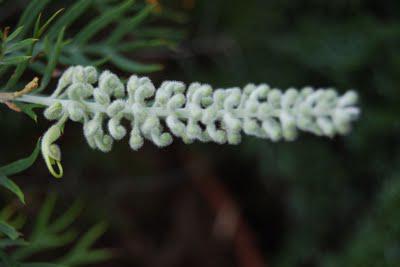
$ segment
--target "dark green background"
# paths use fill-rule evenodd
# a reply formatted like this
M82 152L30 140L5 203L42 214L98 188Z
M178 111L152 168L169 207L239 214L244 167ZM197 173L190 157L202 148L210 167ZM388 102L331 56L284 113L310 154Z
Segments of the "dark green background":
M160 149L149 143L138 152L131 151L126 140L119 142L109 154L93 151L85 144L80 124L68 123L61 143L65 173L63 180L54 180L48 173L41 159L28 172L14 177L28 196L28 206L23 208L30 217L34 215L43 195L49 192L58 192L60 210L77 198L84 199L87 207L77 224L78 229L104 219L112 225L98 245L114 248L117 257L101 266L241 266L231 240L218 237L214 230L215 213L207 204L188 169L189 163L202 170L208 169L223 186L240 209L268 266L399 266L400 260L400 47L400 1L348 0L327 1L309 0L252 1L234 0L196 0L194 9L184 10L181 1L160 1L164 5L187 14L188 21L168 26L186 33L177 50L158 53L153 59L164 64L165 70L149 75L158 83L166 79L207 82L217 87L242 86L249 82L266 83L278 88L301 87L308 85L319 87L335 87L341 92L352 88L359 93L362 115L348 136L328 139L302 134L296 142L276 143L246 137L240 146L221 146L210 144L185 145L177 139L171 147ZM24 116L0 107L0 161L5 163L28 154L49 124L40 117L38 126ZM4 0L0 8L1 26L13 26L25 1L15 1L15 6ZM53 1L54 9L72 1ZM3 194L4 201L12 198L7 194ZM115 72L126 77L128 73Z

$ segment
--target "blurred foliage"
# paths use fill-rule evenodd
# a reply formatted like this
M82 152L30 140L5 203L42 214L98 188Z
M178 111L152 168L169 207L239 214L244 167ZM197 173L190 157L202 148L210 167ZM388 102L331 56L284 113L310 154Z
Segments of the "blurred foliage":
M52 78L61 72L57 69L64 65L101 65L107 62L123 71L140 73L160 70L162 66L158 64L142 63L123 55L124 52L140 52L147 49L154 49L174 46L173 40L180 37L178 31L171 37L163 35L168 29L148 27L142 31L137 29L156 7L142 2L136 4L134 0L118 1L96 1L88 0L71 2L68 8L57 9L58 3L53 5L47 0L32 0L28 4L21 1L22 13L17 15L17 22L0 30L0 65L1 91L15 91L28 82L24 82L24 74L29 71L30 76L34 72L41 76L40 86L35 92L43 91L49 84ZM41 263L21 263L36 254L53 249L63 247L75 240L77 235L74 231L66 229L76 218L81 208L77 203L59 217L54 223L50 223L50 217L55 205L55 195L50 195L39 213L28 241L21 238L21 233L17 231L23 224L19 215L12 222L8 221L15 211L5 207L0 222L0 261L8 266L76 266L94 263L108 259L111 255L109 251L103 249L93 250L89 248L105 232L105 224L101 223L93 227L77 241L75 245L53 264ZM7 176L18 174L30 167L36 160L40 151L40 141L30 156L0 167L0 186L15 194L24 205L25 196L20 187ZM41 105L29 105L20 103L13 106L7 105L14 110L19 109L37 122L37 116L34 110ZM69 26L75 23L83 14L88 19L79 31L70 30ZM42 18L47 10L55 10L43 23ZM107 38L100 38L98 33L108 29ZM0 4L12 11L16 4L10 6L2 1ZM10 13L0 14L7 24L7 17ZM133 37L133 33L139 33L146 35ZM15 246L23 246L16 249L7 249ZM116 26L111 32L110 25ZM129 39L125 38L129 34Z
M146 4L140 1L129 0L123 1L110 1L106 0L100 1L88 0L72 1L68 7L61 2L50 5L49 0L34 0L29 2L20 16L15 29L9 34L10 28L4 27L4 31L0 32L2 43L0 54L0 73L5 74L13 64L15 68L7 83L2 88L10 91L19 81L25 70L29 68L36 72L42 77L39 92L46 88L53 76L57 66L62 65L66 66L73 65L90 65L99 66L108 62L113 66L121 70L128 72L145 73L160 70L163 66L152 63L142 63L125 55L124 52L139 53L150 49L165 48L173 48L175 39L181 36L180 31L175 31L173 35L169 35L171 29L144 25L155 6ZM51 10L55 10L43 23L41 18ZM84 21L78 21L83 15L87 19ZM25 36L33 36L24 40Z
M77 201L66 211L54 221L50 221L56 202L56 195L49 195L38 214L33 228L32 233L26 241L21 238L17 238L21 235L15 230L22 228L26 220L25 215L15 215L16 211L14 207L10 205L5 207L0 214L2 221L12 221L6 225L10 228L9 233L13 231L16 232L9 235L10 239L0 239L0 248L3 249L11 247L18 247L9 256L2 252L0 258L4 262L8 262L10 267L19 266L76 266L103 261L111 257L110 252L104 249L91 249L92 244L105 232L105 223L100 223L94 226L83 235L78 237L78 233L73 229L69 229L70 225L75 221L82 209L82 203ZM26 260L30 258L34 255L68 245L74 241L72 248L63 255L57 260L52 259L53 264L41 263L26 263Z
M21 50L33 58L17 58L17 70L30 70L14 78L15 87L3 74L12 74L11 65L1 64L1 87L11 91L24 85L36 73L47 77L47 81L66 65L91 62L127 76L132 72L145 72L160 69L159 65L152 63L141 69L143 62L162 62L166 67L162 73L151 74L156 79L198 80L222 87L239 86L250 82L266 82L275 87L330 86L343 90L354 88L360 95L363 115L349 136L328 140L304 135L296 142L275 144L247 137L242 145L235 147L221 147L211 144L183 145L179 142L163 150L148 145L137 154L118 144L112 154L102 154L88 150L81 137L80 129L72 127L63 139L67 175L59 184L49 180L41 162L23 175L14 178L31 197L34 192L58 192L66 203L79 196L84 197L89 207L80 222L83 226L100 218L111 218L111 231L105 243L121 247L121 258L115 261L115 266L196 266L233 266L230 244L215 240L210 224L214 217L202 203L184 168L186 158L193 154L201 154L208 158L218 177L233 195L252 229L269 266L397 266L399 261L399 194L400 124L397 116L400 111L400 1L338 0L333 1L299 0L267 1L263 0L161 1L162 13L152 12L138 1L129 9L127 2L114 0L88 1L53 1L42 15L41 28L53 15L57 14L39 37L31 33L38 15L45 7L38 3L30 16L25 15L25 24L30 24L5 46L12 52L3 53L2 60L18 57ZM45 125L32 126L31 121L1 108L0 119L7 126L0 132L0 140L8 140L1 147L0 159L5 162L26 152L26 147L32 146L32 136L38 136ZM3 1L0 16L1 26L18 25L18 19L25 1ZM170 20L184 22L177 9L193 7L185 10L189 19L186 25L188 35L180 46L173 45L183 36L177 25L171 26ZM173 53L158 53L160 45L175 48ZM137 25L149 12L153 14L148 20L150 25ZM80 36L78 41L72 37L85 30L90 38ZM66 14L74 14L72 21L67 24ZM124 38L111 44L112 36ZM54 55L58 58L57 63L49 64ZM15 238L19 233L10 230L9 234ZM0 229L11 229L2 223ZM119 55L112 60L108 55ZM164 21L158 24L153 19ZM19 27L12 27L14 33Z
M396 230L399 220L397 209L400 205L399 192L390 187L398 187L399 173L399 121L396 117L400 112L400 47L400 3L396 1L272 1L221 1L199 1L196 13L197 25L192 51L202 51L202 57L193 57L183 62L189 79L200 76L193 66L207 60L217 61L213 68L201 68L202 81L213 81L222 86L232 86L250 81L265 82L280 88L297 87L308 85L325 87L331 86L344 90L354 87L360 94L363 115L349 136L327 140L303 136L297 142L274 144L248 138L242 148L243 154L236 153L236 161L247 158L258 168L266 192L275 196L273 202L284 204L283 230L275 241L279 247L270 252L271 266L396 266L399 261L399 234ZM260 242L271 249L271 244L265 244L262 236L272 233L258 222L270 213L274 215L277 206L265 211L266 204L248 197L249 204L244 204L244 208L260 232ZM216 48L226 57L209 57L203 51ZM242 186L253 181L246 179ZM206 13L208 20L202 20Z

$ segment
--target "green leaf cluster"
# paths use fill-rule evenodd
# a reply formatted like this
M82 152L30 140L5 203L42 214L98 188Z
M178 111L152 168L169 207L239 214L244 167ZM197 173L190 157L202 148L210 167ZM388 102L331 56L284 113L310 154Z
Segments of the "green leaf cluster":
M162 65L153 63L144 63L126 54L134 55L149 49L158 49L173 48L181 35L178 31L173 33L169 28L158 28L151 25L146 26L147 20L151 22L154 6L131 0L118 1L100 0L83 0L73 1L70 6L62 8L47 16L47 12L54 3L49 0L32 0L23 10L15 27L6 27L0 30L0 91L14 92L21 89L32 77L32 73L36 73L40 78L40 86L36 92L46 89L55 75L65 66L76 65L93 65L98 66L106 64L126 72L145 73L162 69ZM28 238L22 238L21 229L26 221L25 215L17 214L12 206L6 206L0 214L0 262L8 266L26 267L43 266L77 266L107 260L111 255L106 249L91 249L92 244L105 232L106 226L103 222L96 225L79 238L78 232L70 228L83 206L78 201L59 217L53 221L50 218L56 203L55 195L50 195L45 202L37 218L31 234ZM0 187L14 194L25 205L25 197L23 191L10 177L24 171L34 163L40 152L39 140L34 151L27 157L0 167ZM53 263L27 263L31 257L44 251L60 248L71 244L75 245L58 259L53 259ZM16 103L17 107L36 122L37 118L35 111L40 105ZM82 17L88 18L85 25L78 32L74 32L74 27ZM178 14L168 11L165 17L177 20L183 20Z
M4 208L0 215L0 231L9 237L9 239L0 239L0 251L8 248L15 247L11 253L1 252L0 259L5 263L12 264L6 266L50 266L69 267L95 263L109 259L112 256L108 250L104 249L92 249L93 244L104 234L106 227L106 223L99 223L90 228L86 233L80 235L75 229L71 228L72 223L76 220L82 210L83 206L81 201L75 201L68 209L55 219L51 219L56 203L56 195L50 194L45 201L37 217L31 233L27 238L22 239L21 234L16 230L22 228L26 221L26 217L22 215L18 215L9 224L4 221L11 220L14 215L15 211L11 206ZM51 259L52 264L46 263L30 263L29 259L33 256L42 252L56 249L67 246L72 247L57 259Z
M181 38L182 34L178 31L173 32L168 28L162 28L145 25L150 19L154 6L130 0L121 1L117 3L111 3L107 1L82 0L76 1L70 6L57 11L43 22L42 13L51 2L47 0L32 0L21 16L16 29L7 36L4 32L0 32L1 36L0 63L0 77L13 67L15 68L6 84L0 89L9 91L14 90L24 72L29 68L42 77L39 92L45 89L55 74L59 65L69 66L74 65L91 65L98 66L106 63L128 73L146 73L161 70L163 65L153 63L144 63L132 58L125 53L138 54L143 50L156 49L174 48L177 39ZM78 32L68 31L83 16L88 18L86 25Z

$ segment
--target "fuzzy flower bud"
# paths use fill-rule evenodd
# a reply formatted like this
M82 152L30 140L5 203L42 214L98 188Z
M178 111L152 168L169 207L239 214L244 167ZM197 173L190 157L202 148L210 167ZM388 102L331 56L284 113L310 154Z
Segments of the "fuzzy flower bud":
M56 102L52 104L52 105L45 109L44 114L45 118L49 120L55 120L60 119L63 114L63 107L61 103L60 102Z

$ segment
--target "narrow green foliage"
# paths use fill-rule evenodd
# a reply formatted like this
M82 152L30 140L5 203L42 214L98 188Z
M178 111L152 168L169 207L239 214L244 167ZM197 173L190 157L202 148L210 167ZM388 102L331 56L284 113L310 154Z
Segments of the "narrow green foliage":
M38 17L37 23L35 25L34 36L38 38L46 31L50 24L64 9L61 9L57 11L41 26L39 26L40 24L41 13Z
M35 43L38 39L33 38L30 38L14 43L10 45L7 45L5 48L4 54L10 53L27 47L30 46Z
M131 43L126 43L118 45L118 47L119 51L124 52L131 52L135 51L139 49L147 49L152 48L167 47L170 49L175 49L177 45L173 42L163 39L151 39L149 40L141 40Z
M16 262L11 258L4 252L1 249L0 251L0 262L5 265L3 266L9 267L19 267L18 263ZM4 265L0 265L2 266Z
M35 254L49 249L56 248L63 246L71 242L75 239L77 235L76 231L72 230L64 231L63 232L59 231L55 232L50 229L52 227L52 223L50 222L50 218L55 206L56 199L55 195L50 195L46 200L40 211L35 224L31 235L29 238L30 246L22 247L16 250L13 254L13 258L19 261L23 260Z
M39 108L43 108L43 105L37 104L31 104L19 103L15 103L16 106L21 109L22 113L23 112L36 122L37 122L37 115L34 111L34 109Z
M109 61L110 57L108 56L104 56L104 57L96 61L92 62L93 66L96 67L100 67Z
M28 65L29 61L24 61L20 63L19 63L16 68L14 72L8 81L5 87L6 88L10 88L14 87L26 69ZM28 56L32 56L33 48L33 43L32 45L29 49Z
M0 60L0 66L3 65L15 65L22 62L25 62L31 58L31 56L15 56L11 57L7 57Z
M36 72L40 75L40 86L35 92L40 92L47 88L59 65L77 65L82 64L99 66L109 61L113 66L125 71L139 73L156 71L163 68L158 64L146 64L124 57L123 54L141 49L167 47L171 39L167 37L162 40L144 40L140 38L125 38L129 36L135 37L141 30L138 26L145 22L146 18L150 16L154 6L142 4L134 5L135 0L115 1L105 1L83 0L73 1L72 5L58 10L45 19L42 14L46 14L45 8L52 2L49 0L32 0L24 9L16 26L12 28L12 32L6 34L0 30L0 75L3 79L0 90L15 91L20 90L27 83L24 79L27 69ZM61 257L58 264L42 263L26 263L25 259L44 251L61 247L72 243L78 237L78 232L70 227L82 210L82 203L77 201L65 212L53 220L52 215L56 202L55 195L50 195L46 200L37 218L28 242L21 238L19 231L26 221L26 215L4 210L0 216L0 232L9 238L0 239L0 265L4 264L17 267L68 267L99 262L111 257L110 251L102 249L91 249L92 245L105 231L106 225L101 223L94 226L78 240L76 244L65 256ZM0 167L0 185L15 194L23 204L25 200L23 192L9 177L25 170L33 164L40 152L40 142L30 156ZM67 29L81 18L83 14L93 14L85 26L76 34L68 33L68 40L65 39ZM37 116L34 109L43 107L40 105L15 103L18 108L36 122ZM113 25L112 30L107 37L102 39L99 33ZM17 247L10 258L2 249L10 247ZM102 12L100 6L105 9ZM6 74L11 76L5 78Z
M26 41L24 40L20 42L11 42L19 36L23 28L22 26L14 30L10 35L3 33L1 34L0 55L0 76L7 72L7 71L12 65L16 65L23 62L26 62L32 57L28 55L22 55L22 51L17 51L27 46L30 41Z
M26 266L49 266L72 267L88 263L95 263L110 258L110 252L104 249L100 249L92 250L91 247L98 238L104 233L106 226L104 223L99 223L93 227L78 240L73 248L66 253L58 263L28 263L24 260L38 253L70 244L78 236L75 230L69 229L70 225L74 222L82 210L83 205L81 201L76 201L69 209L54 220L51 220L52 214L55 209L57 199L56 195L52 194L47 197L41 209L34 225L32 233L28 239L29 242L19 238L21 234L17 231L16 220L22 216L18 215L12 223L10 219L14 214L16 210L10 205L5 207L0 213L0 234L6 235L8 239L0 239L0 248L17 247L10 256L4 254L0 255L0 262L3 263L8 260L19 267Z
M39 154L40 150L40 139L37 143L35 148L31 155L25 158L16 161L6 165L0 167L0 185L6 188L15 194L19 198L21 202L25 204L24 195L19 186L9 179L6 175L12 175L23 171L30 167L36 160Z
M45 71L40 87L37 91L39 92L45 89L48 84L50 81L54 70L56 66L62 49L64 45L63 41L65 30L65 28L62 28L58 35L57 40L54 47L52 49L50 53L50 59L46 67Z
M35 148L31 155L25 158L16 161L6 165L0 167L0 174L5 175L11 175L19 173L29 168L35 162L40 151L40 140L38 140Z
M16 240L21 234L13 227L4 221L0 220L0 233L5 235L12 240Z
M19 21L18 24L19 27L22 26L24 27L21 34L23 37L30 28L34 22L35 20L50 1L51 0L31 0L29 4L24 10L25 10L21 16Z
M38 215L35 226L33 230L32 235L35 239L35 237L39 237L41 232L43 232L47 230L46 228L50 220L51 214L53 211L55 206L56 200L56 195L52 194L50 194L46 199Z
M74 5L67 9L67 10L53 25L49 30L48 35L51 39L55 38L60 30L64 27L68 27L81 15L88 9L91 4L92 4L93 0L79 0L81 1L77 1Z
M14 239L16 240L8 239L0 239L0 249L4 249L10 247L25 246L29 244L28 242L22 239Z
M72 249L72 253L79 253L82 251L86 251L93 245L95 241L101 237L105 232L107 228L107 224L103 222L99 223L91 228L80 240L75 246L73 250Z
M146 73L161 70L162 66L158 64L144 64L123 56L121 52L131 52L138 49L172 47L171 42L170 33L166 33L157 44L149 42L149 46L143 46L148 41L137 38L122 42L125 37L129 35L141 36L143 30L137 27L149 17L154 6L141 4L133 5L134 0L128 0L118 4L114 3L106 3L107 8L99 14L90 19L86 26L68 41L60 40L60 33L74 23L84 13L102 4L91 0L79 0L65 10L64 14L60 15L63 10L58 10L41 26L41 20L42 4L47 1L32 1L36 3L33 14L38 14L33 27L33 35L30 41L16 42L14 49L21 48L27 51L11 51L9 56L0 61L0 74L6 72L10 66L17 65L13 74L4 88L11 90L28 67L44 76L38 92L42 91L49 83L53 73L59 63L66 65L97 65L110 62L119 69L130 72ZM96 40L96 44L90 43L98 33L111 25L116 25L105 40ZM19 29L13 34L19 38L24 35L26 28L32 26L29 19L29 26ZM48 62L43 62L43 53ZM27 18L25 17L20 20L27 22ZM28 60L31 56L35 57L29 62ZM31 43L35 38L40 40Z
M107 226L105 223L99 223L91 228L80 240L69 253L63 258L59 261L60 263L68 266L73 265L92 264L109 259L112 255L108 250L102 249L90 250L90 248L94 243L98 239L103 235L106 230Z
M25 225L27 218L26 214L20 213L13 218L14 219L8 220L9 224L13 226L14 228L18 230L23 229L21 228Z
M166 27L149 27L145 28L141 28L141 30L137 32L136 33L137 36L143 38L162 38L170 40L175 41L181 40L184 36L183 32L178 30L174 30Z
M109 24L122 16L129 8L133 4L134 0L128 0L120 5L115 7L101 15L97 18L92 21L84 28L80 32L75 38L75 44L82 45L86 43L98 32L102 29Z
M0 174L0 185L6 188L13 193L19 198L21 202L25 204L24 194L23 193L17 184L16 184L11 180L5 176Z
M28 239L30 243L29 246L18 248L12 255L15 260L21 261L33 255L43 251L64 246L72 242L78 236L76 230L69 229L70 225L74 222L82 210L82 202L77 201L64 213L52 222L51 217L56 205L56 196L51 193L47 198L40 211L35 224L31 235ZM68 252L58 263L62 266L76 266L85 263L94 263L109 258L110 256L109 252L103 249L95 250L89 249L93 244L105 231L105 224L102 223L95 226L79 239L73 249Z
M135 16L131 17L133 18L128 18L122 21L111 34L109 38L107 39L106 43L109 45L113 45L120 41L123 37L125 35L130 31L131 31L135 28L142 22L143 22L146 17L148 17L151 11L155 9L153 5L149 5L142 10Z
M162 70L163 66L159 64L143 64L133 60L128 59L116 53L109 53L110 59L110 61L114 63L118 68L127 72L134 73L144 73L157 71Z
M61 232L71 225L77 218L82 211L83 209L83 205L82 201L76 200L69 209L53 222L51 226L49 226L49 230L53 232Z
M20 26L8 36L6 37L8 38L4 38L4 35L3 37L4 43L10 42L16 38L21 32L23 30L24 26Z
M23 48L27 47L28 48L25 55L26 56L32 57L34 50L36 40L40 40L39 39L50 25L53 20L64 10L62 8L56 12L41 26L41 14L39 14L34 27L33 33L33 37L25 40L35 40L32 42L25 42L29 44L20 45L22 41L15 44L20 47L18 48ZM15 86L18 81L22 75L29 65L29 60L24 61L19 63L18 64L12 75L6 84L5 88L9 89Z

